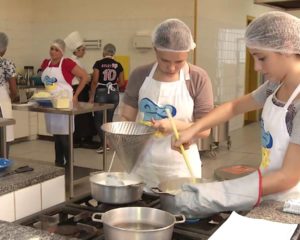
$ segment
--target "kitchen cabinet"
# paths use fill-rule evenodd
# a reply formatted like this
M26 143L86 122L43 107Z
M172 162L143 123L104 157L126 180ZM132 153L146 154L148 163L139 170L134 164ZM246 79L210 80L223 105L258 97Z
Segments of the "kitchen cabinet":
M11 222L17 220L35 213L65 201L65 176L61 175L52 179L27 187L0 196L0 220Z
M53 179L46 181L41 184L41 193L42 209L45 209L65 201L65 178L64 176L60 176Z
M15 139L22 138L27 137L25 138L35 139L38 132L37 127L37 123L38 117L37 113L31 112L21 111L17 110L13 110L13 118L15 119L16 123L14 126L14 131Z
M37 212L41 211L41 184L37 184L26 188L15 191L15 206L16 220L30 215Z
M28 112L13 110L13 118L15 119L16 123L14 126L14 131L15 139L19 138L28 137L29 135L29 128L30 130L29 123L29 112Z
M15 220L15 216L14 201L14 193L10 193L0 196L0 219L6 221L11 222Z

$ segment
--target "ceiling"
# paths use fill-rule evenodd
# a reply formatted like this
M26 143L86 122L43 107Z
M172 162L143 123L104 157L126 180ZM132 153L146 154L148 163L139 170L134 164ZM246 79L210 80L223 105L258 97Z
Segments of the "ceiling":
M263 6L273 7L278 9L291 10L299 10L300 8L300 0L254 0L255 5L256 4L265 5Z

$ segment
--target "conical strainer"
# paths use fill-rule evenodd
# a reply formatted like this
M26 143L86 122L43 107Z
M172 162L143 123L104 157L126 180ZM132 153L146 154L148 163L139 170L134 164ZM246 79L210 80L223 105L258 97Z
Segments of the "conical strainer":
M105 133L110 143L116 152L118 157L120 160L125 170L130 173L134 166L140 154L144 148L151 135L153 135L157 131L153 128L136 122L110 122L102 125L101 128Z

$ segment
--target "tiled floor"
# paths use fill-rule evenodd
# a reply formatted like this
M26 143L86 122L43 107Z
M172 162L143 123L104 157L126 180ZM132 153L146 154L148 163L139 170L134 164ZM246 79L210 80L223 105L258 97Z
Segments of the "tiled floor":
M203 168L202 172L204 178L213 178L214 170L217 168L234 164L247 164L253 166L258 166L261 158L260 149L260 138L259 127L257 123L256 123L245 126L244 128L230 132L230 136L232 144L229 150L227 148L227 143L225 142L220 143L218 148L211 152L212 151L201 152L201 157L203 164ZM34 140L13 144L10 151L10 159L19 158L24 158L42 161L48 164L54 164L54 146L53 142L42 140ZM79 148L74 150L75 166L85 167L102 170L102 155L97 153L93 150ZM89 184L88 183L79 186L75 188L75 193L78 194L89 190ZM123 170L117 157L116 157L113 163L111 171L121 171ZM108 154L107 168L109 166L113 151L109 151Z

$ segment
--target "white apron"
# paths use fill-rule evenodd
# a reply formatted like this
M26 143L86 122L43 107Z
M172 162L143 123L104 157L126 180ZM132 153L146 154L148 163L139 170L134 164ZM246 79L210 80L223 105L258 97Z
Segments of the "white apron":
M149 75L145 80L139 92L139 111L137 117L137 121L151 121L152 118L160 120L159 119L168 118L165 112L165 108L169 108L173 114L174 119L178 119L183 121L190 122L193 120L193 113L194 103L186 86L184 74L183 70L180 71L180 80L173 82L161 82L153 79L153 76L157 67L157 62L153 67ZM173 178L184 177L191 177L182 155L178 152L171 149L171 135L166 136L152 136L140 156L135 166L132 171L133 174L137 174L143 178L148 187L155 187L162 181ZM197 145L193 143L187 151L194 177L201 178L201 162L198 150Z
M42 76L42 80L45 85L46 90L52 94L50 95L55 95L60 93L62 91L66 91L68 94L70 101L72 101L73 92L72 88L66 81L63 76L61 66L63 61L63 57L59 63L59 67L49 67L51 63L51 61L49 61L48 67L44 70ZM47 131L51 134L61 135L65 135L69 134L69 119L68 115L56 114L52 114L46 113L45 115Z
M78 57L73 54L71 57L71 58L76 64L82 68L83 68L83 66L80 61ZM72 80L72 85L78 85L80 82L80 78L79 78L75 76L74 77Z
M9 91L7 86L0 86L0 105L2 113L2 117L5 118L13 118L12 109L11 99L10 99L8 91ZM10 142L14 140L14 126L12 125L8 125L10 126L6 126L6 142Z
M290 97L286 103L284 107L280 107L273 104L272 99L280 87L280 85L273 94L268 97L264 105L262 116L261 124L262 130L262 161L260 167L262 174L264 174L281 168L290 139L287 129L286 122L285 120L289 105L291 104L300 91L300 84L298 86ZM300 198L300 182L298 185L287 191L266 196L264 199L272 199L280 201L283 201L294 198Z

